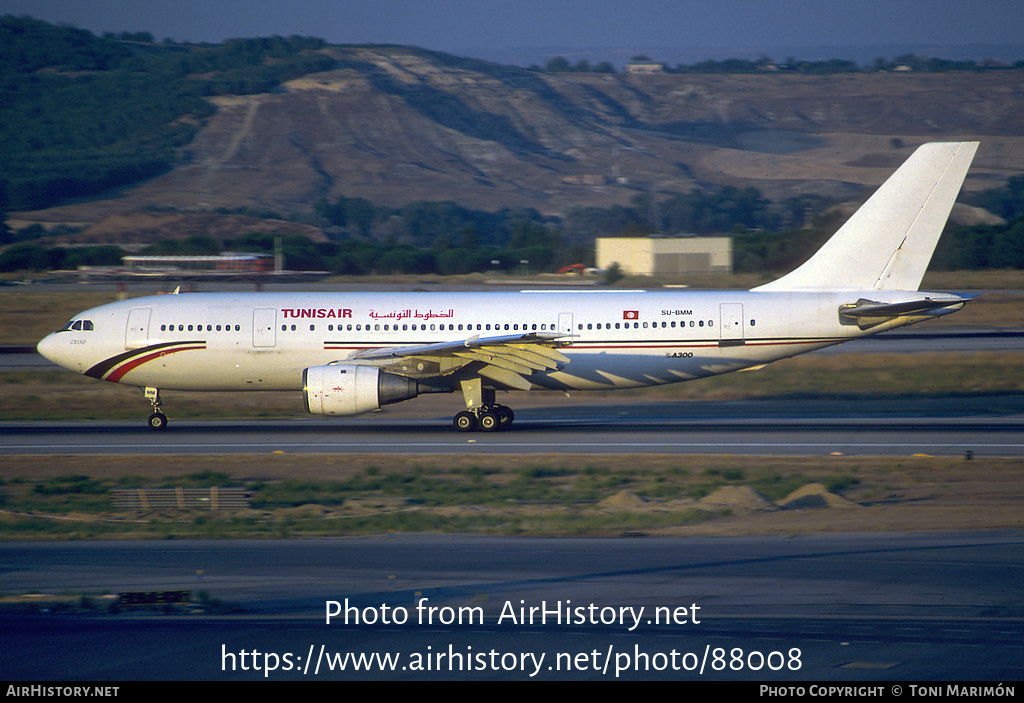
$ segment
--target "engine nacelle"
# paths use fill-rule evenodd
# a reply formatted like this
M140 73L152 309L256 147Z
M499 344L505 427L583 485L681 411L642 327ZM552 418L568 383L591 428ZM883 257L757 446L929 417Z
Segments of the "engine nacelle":
M375 410L386 404L395 403L416 397L419 393L417 380L384 372L375 367L359 365L329 365L306 368L303 373L303 389L306 408L311 414L326 415L353 415Z

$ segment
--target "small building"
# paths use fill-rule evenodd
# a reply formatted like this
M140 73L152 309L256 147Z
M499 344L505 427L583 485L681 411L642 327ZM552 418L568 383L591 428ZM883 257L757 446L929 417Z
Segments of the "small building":
M211 273L227 275L272 273L274 268L273 257L265 254L225 254L227 255L195 256L124 256L122 260L128 272L135 275L160 274L172 272L191 273Z
M626 67L627 72L631 74L660 74L666 72L664 63L653 61L631 61Z
M733 268L731 237L714 237L681 236L677 237L640 237L596 238L596 263L598 268L606 269L616 262L623 272L632 275L671 275L718 272L731 273Z

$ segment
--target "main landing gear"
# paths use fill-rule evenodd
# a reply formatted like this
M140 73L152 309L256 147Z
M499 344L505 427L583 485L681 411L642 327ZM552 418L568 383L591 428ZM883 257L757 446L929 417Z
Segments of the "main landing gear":
M151 430L160 431L166 429L168 422L167 417L161 411L161 403L158 389L147 387L145 390L145 396L151 403L154 412L148 417L148 424Z
M461 432L469 432L480 430L489 432L506 430L510 428L514 420L514 414L511 408L495 403L495 390L491 388L484 388L480 378L461 381L461 387L465 399L467 410L457 413L453 419L454 428Z
M462 411L455 415L453 422L455 428L462 432L469 432L477 430L490 431L499 431L509 429L514 421L514 413L511 408L503 405L495 405L482 408L476 411Z

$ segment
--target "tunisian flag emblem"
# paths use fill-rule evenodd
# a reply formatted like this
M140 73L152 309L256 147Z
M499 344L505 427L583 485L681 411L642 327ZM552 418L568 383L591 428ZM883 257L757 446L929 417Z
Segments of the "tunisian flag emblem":
M623 320L639 320L639 311L635 310L627 310L623 312Z

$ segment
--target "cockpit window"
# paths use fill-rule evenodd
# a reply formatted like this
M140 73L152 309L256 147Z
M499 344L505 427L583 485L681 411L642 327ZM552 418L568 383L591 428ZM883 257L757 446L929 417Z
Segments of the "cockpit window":
M74 320L70 321L62 328L57 332L74 331L90 331L94 330L94 323L90 320L83 320Z

